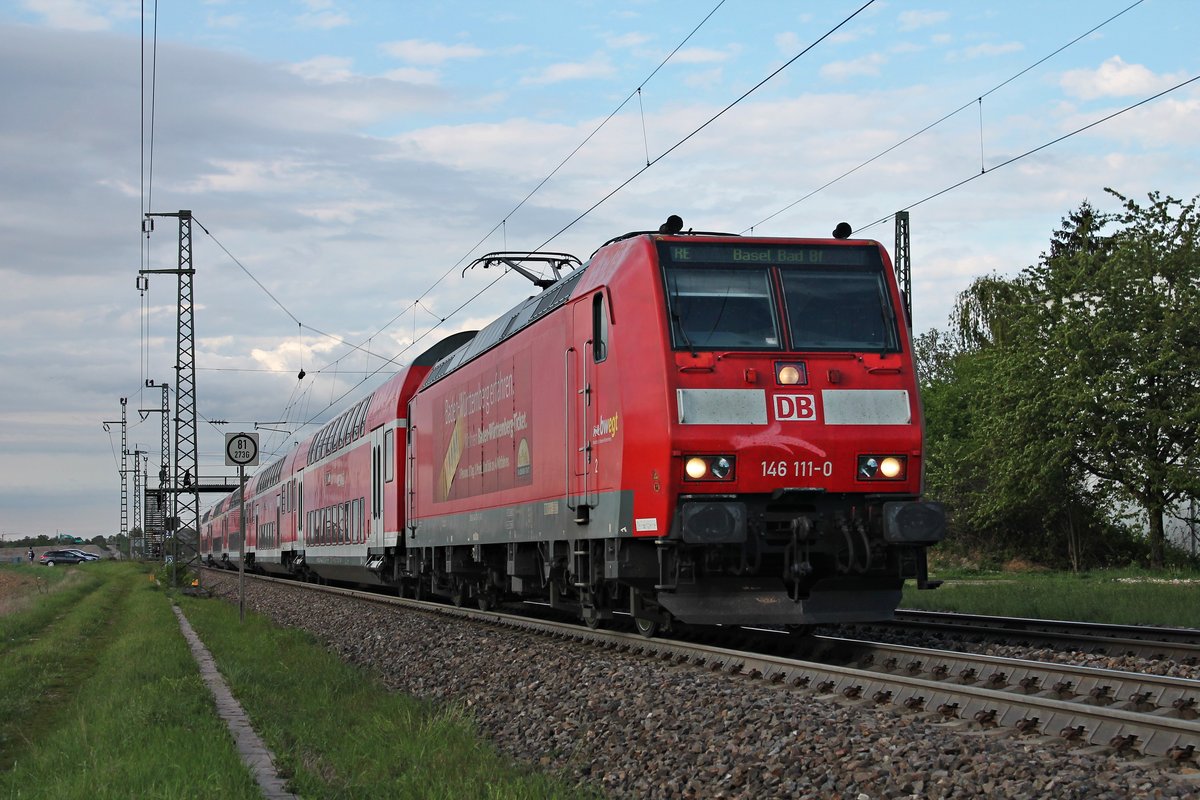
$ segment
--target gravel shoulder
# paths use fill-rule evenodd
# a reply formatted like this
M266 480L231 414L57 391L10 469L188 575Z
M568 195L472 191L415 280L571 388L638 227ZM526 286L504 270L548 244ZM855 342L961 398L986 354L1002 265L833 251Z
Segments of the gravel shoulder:
M769 685L511 631L500 631L414 612L397 611L347 598L322 596L318 608L303 588L247 582L247 606L282 624L308 630L347 660L373 667L391 689L434 700L459 703L470 709L483 733L514 758L600 789L614 798L873 798L946 797L1169 798L1200 797L1200 783L1193 773L1162 770L1160 763L1117 756L1098 749L1072 750L1058 739L998 735L863 706L847 705L801 690ZM207 584L218 595L236 600L236 578L215 575Z

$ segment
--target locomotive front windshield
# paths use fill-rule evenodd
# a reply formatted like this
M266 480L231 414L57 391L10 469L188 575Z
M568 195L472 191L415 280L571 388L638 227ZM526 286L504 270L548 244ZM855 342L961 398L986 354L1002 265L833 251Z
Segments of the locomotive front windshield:
M659 254L664 276L674 348L694 350L889 351L898 350L896 320L878 250L870 246L793 245L789 246L745 245L718 243L659 243Z

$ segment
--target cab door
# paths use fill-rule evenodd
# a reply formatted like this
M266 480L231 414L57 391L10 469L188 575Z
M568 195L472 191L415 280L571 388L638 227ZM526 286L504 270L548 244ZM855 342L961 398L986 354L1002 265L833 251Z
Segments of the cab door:
M594 444L602 401L599 378L608 354L608 332L609 314L604 289L599 289L589 296L575 302L572 313L572 345L567 352L567 409L568 506L575 512L575 521L582 524L590 520L590 510L596 505L598 486L598 471Z

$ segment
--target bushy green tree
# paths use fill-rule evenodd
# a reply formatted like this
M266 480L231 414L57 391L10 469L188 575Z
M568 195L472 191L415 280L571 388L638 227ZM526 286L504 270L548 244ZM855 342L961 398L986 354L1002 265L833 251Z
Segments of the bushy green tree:
M951 505L955 530L979 547L1003 550L1019 543L1029 556L1062 550L1075 568L1098 546L1127 550L1108 517L1122 502L1140 505L1149 519L1150 562L1157 568L1164 564L1163 516L1173 503L1198 493L1200 408L1200 252L1197 240L1196 200L1186 203L1152 194L1146 208L1112 191L1124 203L1122 212L1102 215L1086 202L1066 217L1039 262L1012 279L986 275L958 298L950 334L931 333L918 338L917 348L928 426L928 479L930 492Z
M1122 212L1099 215L1086 204L1069 218L1038 266L1025 271L1038 291L1022 326L1029 343L1021 348L1022 366L1033 380L1054 396L1055 420L1053 431L1083 471L1095 479L1098 489L1113 501L1134 503L1143 509L1148 519L1151 566L1161 568L1164 563L1164 517L1171 504L1199 493L1197 435L1200 430L1200 245L1196 198L1186 203L1152 192L1146 206L1110 190L1123 204ZM1113 224L1120 226L1109 235L1102 230Z

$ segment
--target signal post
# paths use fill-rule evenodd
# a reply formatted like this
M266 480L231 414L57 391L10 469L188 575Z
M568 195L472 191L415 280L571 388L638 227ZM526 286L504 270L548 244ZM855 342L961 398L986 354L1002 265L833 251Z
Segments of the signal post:
M248 527L244 514L245 502L244 491L246 466L257 466L259 462L259 438L257 433L225 433L225 465L238 467L240 536L239 547L239 621L244 622L245 539Z

